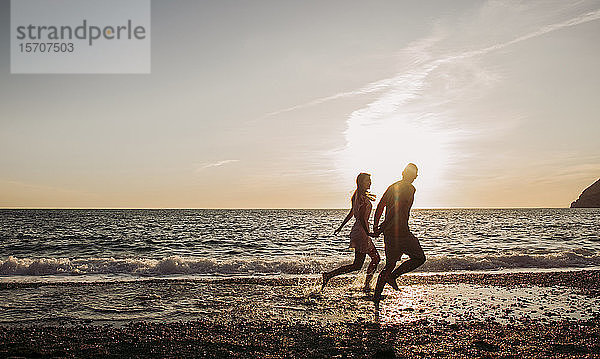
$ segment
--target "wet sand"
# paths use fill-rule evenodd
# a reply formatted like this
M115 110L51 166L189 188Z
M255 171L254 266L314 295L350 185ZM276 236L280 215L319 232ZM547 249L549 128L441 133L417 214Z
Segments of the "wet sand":
M400 292L386 291L387 295L379 315L375 315L370 302L362 300L363 305L344 308L344 296L360 296L352 288L353 277L337 278L319 295L308 294L304 302L294 306L282 305L268 315L261 315L243 308L205 316L201 319L176 322L129 322L119 326L77 323L73 325L5 325L0 327L0 356L35 357L226 357L245 358L286 357L298 358L323 357L353 358L372 357L452 357L533 358L600 357L600 317L596 304L600 294L600 271L581 271L536 273L420 275L407 276L399 280ZM311 278L271 279L270 290L310 288ZM212 282L220 289L240 285L239 280ZM425 293L408 300L410 293ZM333 311L346 311L333 317L331 313L333 304ZM313 307L313 315L300 315ZM246 279L244 285L252 285L253 279ZM263 287L264 279L256 282ZM448 312L457 314L449 317Z

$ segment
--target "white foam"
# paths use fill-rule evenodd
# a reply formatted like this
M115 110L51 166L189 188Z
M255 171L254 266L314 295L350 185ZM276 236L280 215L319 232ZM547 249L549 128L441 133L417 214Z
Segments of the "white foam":
M0 262L0 275L70 275L103 274L159 275L184 274L251 274L255 273L274 274L294 274L315 273L321 270L324 262L314 259L303 257L290 257L279 260L241 259L220 261L212 259L186 258L174 256L161 259L127 258L123 259L113 258L79 258L75 259L61 258L18 258L11 256Z
M132 258L21 258L11 256L0 262L0 275L7 276L74 275L121 274L137 276L157 276L178 274L191 275L242 275L265 274L313 274L328 270L351 261L351 257L328 257L286 256L274 259L245 258L226 260L220 260L204 258L190 258L173 256L160 259ZM471 271L526 268L563 268L600 266L600 256L594 251L581 249L541 255L518 254L467 256L429 256L425 264L417 271L434 272L461 271Z

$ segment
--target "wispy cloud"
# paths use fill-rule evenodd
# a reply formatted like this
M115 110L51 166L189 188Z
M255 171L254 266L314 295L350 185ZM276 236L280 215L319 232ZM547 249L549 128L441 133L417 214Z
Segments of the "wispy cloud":
M264 116L265 118L275 116L284 113L293 111L318 105L334 100L344 98L371 93L379 92L384 90L393 84L393 78L389 78L374 82L368 84L356 90L346 92L342 92L334 95L321 98L302 104L293 106L276 111L268 113Z
M600 10L595 10L571 19L561 22L544 26L536 31L523 35L506 42L496 44L483 48L466 52L440 60L439 61L445 62L463 58L465 58L487 54L487 53L505 48L512 45L559 30L593 21L600 19Z
M334 100L384 91L399 84L403 84L410 79L414 84L415 78L424 78L441 65L453 62L459 60L484 55L494 51L500 50L515 44L559 30L593 21L600 19L600 10L595 10L573 18L568 20L544 26L537 30L517 37L509 41L499 43L478 49L470 50L422 63L421 67L410 72L401 72L392 77L369 83L360 88L355 90L342 92L329 96L316 99L309 102L293 106L266 114L264 117L271 117L284 113L318 105ZM407 47L403 52L408 53L420 54L417 58L425 59L429 58L426 51L428 47L441 38L437 36L416 42Z
M220 167L231 163L239 162L239 160L237 159L228 159L226 160L217 161L215 162L205 163L196 168L195 172L199 172L210 168Z

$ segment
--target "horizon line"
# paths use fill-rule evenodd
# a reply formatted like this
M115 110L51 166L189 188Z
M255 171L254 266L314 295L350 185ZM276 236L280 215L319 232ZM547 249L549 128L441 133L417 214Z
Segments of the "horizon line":
M348 210L351 208L333 207L314 207L310 208L306 207L0 207L0 210L36 210L40 209L47 210L129 210ZM412 210L432 210L455 209L566 209L564 208L571 209L571 207L549 207L541 206L519 207L510 206L502 207L493 207L489 206L485 207L448 207L413 207Z

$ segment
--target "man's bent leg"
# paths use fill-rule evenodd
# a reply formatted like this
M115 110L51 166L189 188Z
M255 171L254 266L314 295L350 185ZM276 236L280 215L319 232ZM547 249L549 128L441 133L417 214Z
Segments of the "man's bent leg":
M426 261L426 257L418 240L415 236L411 234L410 236L402 240L403 251L409 256L409 260L405 261L397 268L392 272L391 276L391 280L395 281L400 275L410 272L422 265Z
M412 271L420 266L425 262L425 258L424 257L422 258L411 258L402 263L398 268L391 273L391 277L390 280L394 280L400 276L401 275L409 272Z

